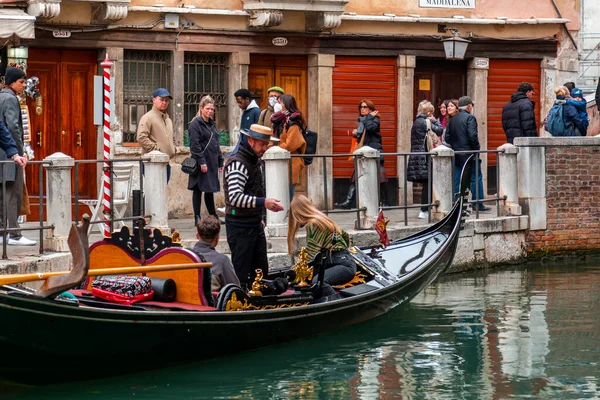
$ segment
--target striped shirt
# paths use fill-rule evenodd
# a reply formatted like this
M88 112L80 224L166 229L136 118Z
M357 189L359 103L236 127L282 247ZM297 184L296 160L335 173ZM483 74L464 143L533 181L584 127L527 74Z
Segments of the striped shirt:
M321 230L318 226L313 223L309 223L305 226L307 234L307 246L306 244L307 259L312 260L316 254L320 252L323 248L327 249L331 249L332 252L335 252L347 249L349 245L349 234L342 229L342 234L337 236L336 244L332 247L332 242L333 232L329 230Z
M248 171L242 162L236 160L226 165L224 181L228 189L228 202L231 207L238 208L255 208L264 207L265 198L251 195L245 193L245 187L248 181L249 176Z

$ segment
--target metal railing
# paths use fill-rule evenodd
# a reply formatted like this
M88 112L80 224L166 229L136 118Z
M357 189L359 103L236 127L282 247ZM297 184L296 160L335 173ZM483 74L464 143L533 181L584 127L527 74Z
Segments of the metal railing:
M144 170L143 165L145 160L138 158L130 158L126 159L90 160L77 160L74 164L74 187L79 188L80 170L81 164L96 164L100 163L108 165L102 167L102 173L109 172L110 196L108 211L103 209L103 218L90 221L90 224L99 224L104 223L109 224L110 233L114 231L114 222L136 221L140 219L149 218L150 216L145 214L145 207L143 199L144 195ZM115 187L114 180L115 174L114 169L114 165L120 163L137 163L139 167L139 195L135 195L136 191L130 188L134 193L132 197L132 216L126 217L115 218L115 207L114 202ZM74 220L77 224L79 220L80 195L78 190L75 190ZM103 179L101 177L98 192L104 192ZM103 203L102 197L98 194L99 202ZM97 207L103 207L103 204L98 204Z
M39 231L39 236L38 240L39 248L39 254L43 254L44 249L43 242L43 231L47 229L54 229L54 225L44 225L44 201L43 203L44 189L43 179L44 175L44 165L52 165L52 162L46 161L28 161L27 165L39 165L38 171L39 193L39 227L15 227L9 228L7 219L8 217L8 207L16 206L16 204L7 204L6 198L7 194L6 185L7 183L5 178L4 169L7 164L12 164L15 162L11 160L7 160L5 161L0 161L0 175L2 178L2 196L1 200L2 206L2 226L0 226L0 231L2 235L2 260L8 260L7 250L7 246L10 232L27 231ZM22 173L25 173L24 168Z

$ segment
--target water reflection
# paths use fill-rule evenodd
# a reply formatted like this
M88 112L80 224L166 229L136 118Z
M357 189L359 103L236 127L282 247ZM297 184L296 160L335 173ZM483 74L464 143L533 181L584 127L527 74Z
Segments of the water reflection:
M117 399L134 397L148 399L499 399L511 398L568 399L599 398L600 352L597 348L599 323L596 317L600 295L600 267L565 267L518 269L446 277L428 288L407 307L399 307L386 316L346 330L243 354L196 364L93 382L85 382L42 388L11 388L13 398L86 398ZM0 385L0 392L8 396L9 392Z

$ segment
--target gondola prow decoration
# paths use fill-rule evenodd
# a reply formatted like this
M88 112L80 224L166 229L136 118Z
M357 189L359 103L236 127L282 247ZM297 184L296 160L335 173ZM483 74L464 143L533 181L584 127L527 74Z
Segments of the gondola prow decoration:
M297 264L292 268L296 274L296 286L301 287L305 287L309 286L308 281L311 281L313 276L313 267L308 265L307 255L306 248L302 247L299 254Z

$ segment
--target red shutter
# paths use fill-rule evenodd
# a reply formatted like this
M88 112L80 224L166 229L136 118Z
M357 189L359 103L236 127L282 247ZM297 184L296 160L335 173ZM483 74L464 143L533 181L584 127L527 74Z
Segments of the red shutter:
M516 92L520 83L525 82L529 82L534 86L535 94L533 99L536 103L535 108L536 121L539 129L540 121L540 110L539 106L540 80L541 71L540 60L507 60L491 59L488 77L488 150L494 150L506 142L506 136L502 126L502 109L505 104L510 101L511 95ZM488 160L488 165L496 165L496 154L490 154Z
M362 100L367 99L372 101L380 113L382 141L384 152L395 152L397 143L397 77L396 58L384 58L352 57L336 56L336 63L333 72L333 153L348 153L350 149L351 137L346 133L356 128L358 115L358 106ZM354 167L352 162L342 157L333 159L333 178L349 178L352 174ZM389 178L397 175L395 157L386 157L386 171Z

